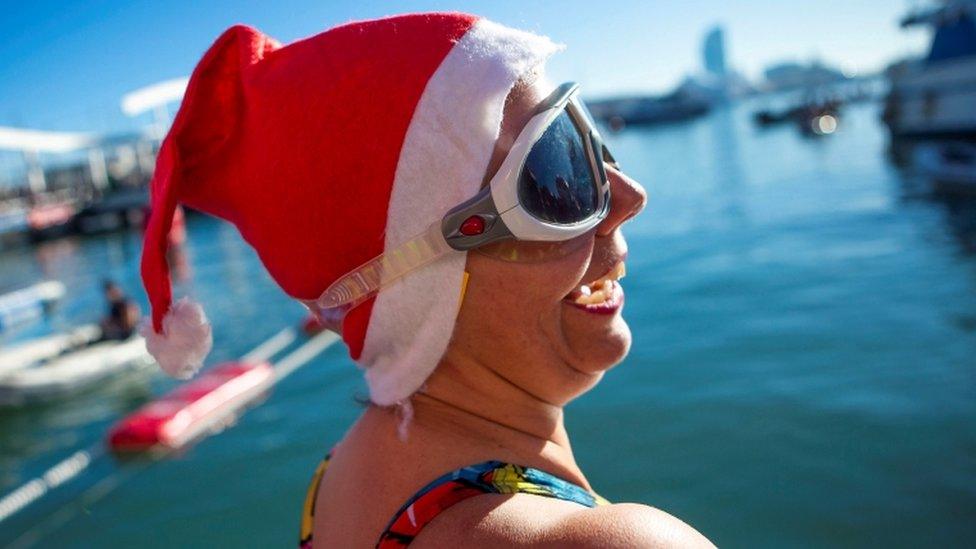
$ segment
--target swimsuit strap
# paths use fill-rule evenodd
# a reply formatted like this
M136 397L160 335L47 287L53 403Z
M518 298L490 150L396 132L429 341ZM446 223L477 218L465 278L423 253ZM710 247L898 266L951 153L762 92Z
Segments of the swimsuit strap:
M426 525L442 512L460 501L482 494L505 494L526 493L573 502L589 507L609 504L607 500L578 486L539 469L515 465L498 461L488 461L463 468L444 475L425 486L401 507L382 534L376 546L380 549L407 547Z
M315 505L320 484L330 461L332 452L330 451L317 467L307 490L301 518L299 549L312 549L312 537L314 526L314 521Z
M482 494L505 494L526 493L573 502L589 507L610 504L607 500L575 484L566 481L539 469L515 465L498 461L487 461L482 463L463 468L441 476L422 488L399 509L384 531L376 545L378 549L402 548L408 546L424 527L440 513L463 500ZM302 513L299 549L312 549L315 503L322 478L326 471L332 452L319 463L308 489Z

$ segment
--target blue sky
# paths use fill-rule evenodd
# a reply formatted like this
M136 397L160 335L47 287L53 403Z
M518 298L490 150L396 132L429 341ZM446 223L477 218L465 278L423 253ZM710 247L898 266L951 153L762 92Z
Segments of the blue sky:
M866 71L877 69L897 57L924 51L925 33L901 31L896 24L910 4L900 0L768 0L576 1L545 2L517 1L411 1L397 2L320 0L268 1L234 0L157 2L104 0L70 3L47 0L0 0L0 125L55 130L123 131L147 124L147 119L126 119L118 106L123 93L161 80L188 75L203 52L225 27L242 21L286 43L346 21L414 11L457 10L480 14L505 24L546 34L569 47L548 65L553 80L578 80L590 96L636 91L660 91L674 85L685 74L699 69L701 37L708 28L718 23L726 28L727 54L732 64L750 77L758 76L764 66L776 61L821 59L845 68Z

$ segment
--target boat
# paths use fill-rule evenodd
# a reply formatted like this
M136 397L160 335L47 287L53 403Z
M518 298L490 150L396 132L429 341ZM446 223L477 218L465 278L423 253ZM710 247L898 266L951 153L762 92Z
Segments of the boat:
M0 406L17 406L59 398L87 389L106 379L121 373L153 364L153 360L146 349L144 339L137 335L125 340L99 342L23 369L16 370L0 377Z
M85 235L99 234L118 230L128 227L138 227L143 224L149 201L148 190L140 187L117 190L86 206L77 213L74 220L75 230L79 233Z
M70 233L73 227L73 223L77 208L72 200L63 200L34 205L27 215L29 237L32 241L37 242L61 237Z
M926 26L932 28L933 34L928 54L924 59L901 62L889 68L890 91L886 99L883 117L894 139L949 139L976 140L976 41L976 0L944 0L937 5L905 17L900 24L904 28Z
M0 348L0 377L17 370L29 367L39 362L50 359L74 349L91 343L100 337L101 329L96 325L90 324L77 327L65 333L54 334L4 348Z
M64 285L57 281L44 281L25 288L0 295L0 333L10 327L40 318L49 307L64 296L66 290Z
M310 313L302 320L300 327L301 331L306 335L310 337L322 332L325 328L316 316Z
M587 105L593 117L607 125L612 131L618 131L628 126L647 126L680 122L697 118L709 112L711 108L711 102L698 94L679 90L662 97L638 96L589 101Z
M927 142L917 144L912 151L912 162L914 167L919 174L931 180L935 190L946 193L971 195L976 196L976 145L964 142Z
M841 104L839 100L833 99L820 100L816 99L805 99L799 103L782 110L764 109L754 112L753 119L756 125L763 127L776 125L788 122L800 123L825 114L837 116L840 110Z
M208 433L219 430L233 422L239 412L252 403L273 385L275 374L273 367L266 361L253 362L233 362L221 364L210 369L198 378L174 389L160 398L145 405L120 421L111 428L107 438L108 445L113 451L124 453L176 449L184 446Z
M8 201L4 201L0 200L0 250L3 246L16 243L22 240L22 235L26 233L28 229L27 215L28 209L18 204L14 204L12 200Z

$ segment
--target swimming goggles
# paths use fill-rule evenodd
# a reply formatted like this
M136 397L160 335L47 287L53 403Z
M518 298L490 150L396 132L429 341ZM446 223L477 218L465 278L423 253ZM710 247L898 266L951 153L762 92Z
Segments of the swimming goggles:
M606 148L591 116L579 97L577 83L567 83L560 86L536 108L536 112L521 131L500 167L487 185L472 198L454 207L425 231L392 250L385 252L339 278L316 300L304 303L323 320L339 321L349 311L405 275L448 253L474 250L487 244L508 241L528 241L558 245L590 232L606 217L610 206L610 188L604 162L616 168L616 162ZM501 253L509 260L519 260L519 250L511 246ZM546 245L535 250L546 250Z

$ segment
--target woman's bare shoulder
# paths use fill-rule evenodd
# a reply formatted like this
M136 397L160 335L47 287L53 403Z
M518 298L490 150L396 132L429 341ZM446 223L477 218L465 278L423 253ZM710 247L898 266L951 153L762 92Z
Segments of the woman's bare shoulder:
M578 511L558 522L548 533L552 537L546 542L551 542L553 546L610 547L715 547L711 542L691 526L670 514L650 506L630 503L622 503Z
M468 499L443 512L423 530L413 543L417 548L450 546L464 540L465 547L590 547L613 548L655 547L714 547L710 541L689 525L668 513L646 505L625 503L591 508L583 508L573 503L527 494L509 495L486 495Z

